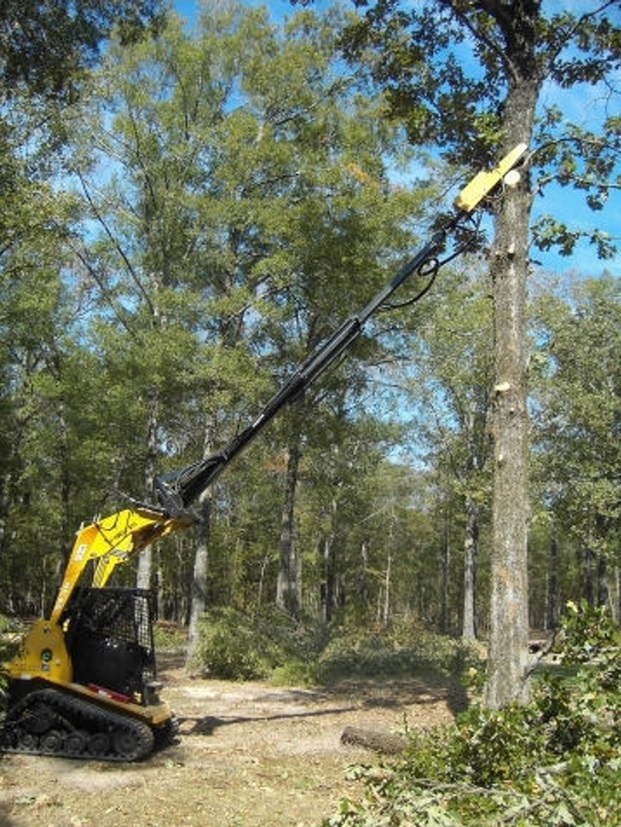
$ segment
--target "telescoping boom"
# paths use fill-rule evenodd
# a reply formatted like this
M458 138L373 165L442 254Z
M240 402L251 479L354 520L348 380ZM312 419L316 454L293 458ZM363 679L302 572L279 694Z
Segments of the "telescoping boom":
M361 310L345 320L335 333L301 364L263 408L255 420L215 454L155 480L156 504L145 504L130 500L130 506L79 529L50 617L35 622L14 659L6 665L9 678L8 706L0 738L0 750L124 761L138 760L149 754L157 743L166 743L174 731L174 717L160 696L156 680L150 592L146 590L117 590L106 587L114 568L162 537L192 525L197 519L190 506L283 408L298 398L357 340L367 322L411 276L419 276L423 285L413 300L425 294L440 267L469 246L461 242L443 262L439 259L450 236L472 238L474 234L468 223L477 208L522 161L528 147L521 143L505 156L494 170L479 173L456 197L452 214L402 269ZM94 569L90 588L76 588L90 562Z
M519 144L505 156L494 170L479 172L455 198L453 215L433 234L421 248L369 302L366 306L343 322L337 331L304 361L267 403L253 422L216 453L172 473L158 477L154 483L158 504L124 510L82 530L84 540L77 539L76 546L88 545L89 552L74 554L69 564L81 570L90 558L102 557L94 579L97 586L104 586L115 566L159 537L194 523L196 518L189 508L220 474L274 418L282 409L297 398L322 375L325 370L342 356L360 335L366 323L411 276L427 275L441 266L437 259L451 233L464 226L464 222L499 185L507 173L516 167L526 153L526 144ZM76 579L76 570L69 571L60 589L53 616L59 617Z

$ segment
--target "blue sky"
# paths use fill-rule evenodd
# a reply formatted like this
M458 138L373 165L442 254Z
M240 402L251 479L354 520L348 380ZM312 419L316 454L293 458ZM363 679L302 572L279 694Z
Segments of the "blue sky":
M621 249L621 191L612 191L605 209L599 212L593 212L587 207L582 194L550 185L545 192L545 197L537 200L534 214L548 213L576 228L603 230L613 237L619 237L619 245ZM621 253L606 261L598 261L594 247L584 241L578 243L571 257L564 257L552 252L533 251L533 258L541 264L543 268L560 272L574 270L585 275L597 276L605 269L621 278ZM578 124L588 126L601 116L604 90L562 91L550 85L544 90L543 100L547 103L556 102L568 118ZM296 12L288 0L245 0L246 5L268 6L275 22ZM181 16L191 21L195 18L200 7L200 0L174 0L174 5ZM547 0L546 6L553 12L585 9L585 0ZM619 90L616 99L608 100L608 114L621 114L621 71L618 71L617 86ZM314 8L326 7L330 4L329 0L315 0Z

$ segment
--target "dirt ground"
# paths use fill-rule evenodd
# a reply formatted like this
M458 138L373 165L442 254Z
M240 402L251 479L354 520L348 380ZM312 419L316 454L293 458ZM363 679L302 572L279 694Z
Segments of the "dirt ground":
M260 683L231 683L187 678L174 658L161 663L160 676L166 687L164 693L180 721L180 742L138 764L121 764L19 755L0 756L0 827L181 827L186 824L207 827L319 827L323 818L335 812L342 797L355 797L361 791L345 775L349 765L380 761L376 753L340 743L344 728L355 727L374 732L399 733L406 729L427 728L449 721L464 700L460 691L432 678L391 681L345 681L329 689L313 690L274 687Z

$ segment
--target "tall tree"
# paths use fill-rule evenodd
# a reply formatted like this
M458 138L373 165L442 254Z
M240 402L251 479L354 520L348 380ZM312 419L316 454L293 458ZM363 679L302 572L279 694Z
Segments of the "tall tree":
M605 273L600 279L584 278L565 287L565 297L546 289L536 302L538 365L542 375L537 385L535 426L537 439L538 475L555 523L566 526L582 557L580 594L594 603L607 604L617 616L620 608L617 590L618 570L618 542L621 525L621 504L619 500L619 430L621 426L621 374L618 366L621 349L621 285L619 279Z
M101 471L93 453L85 467L80 467L84 442L96 443L95 432L73 431L75 404L86 421L88 404L93 392L82 380L97 373L92 355L80 354L83 332L84 294L76 281L67 289L72 261L65 243L76 215L76 203L57 187L71 110L68 105L78 97L87 71L97 63L100 49L115 29L127 43L136 40L158 25L163 12L159 0L121 0L105 4L95 0L76 3L6 0L0 10L0 103L0 290L3 308L0 321L0 361L6 382L2 408L5 446L0 464L0 553L3 547L5 521L12 521L14 535L30 560L42 562L36 548L44 548L47 559L35 574L36 592L53 580L75 525L72 506L86 493L91 472ZM29 526L39 526L39 538L29 538ZM75 508L82 516L85 508Z
M301 13L282 31L268 23L267 11L214 3L190 34L175 17L157 41L141 43L130 50L112 50L98 81L102 86L86 107L81 134L98 134L95 163L88 144L75 152L75 168L97 229L77 251L99 289L107 324L101 335L109 363L132 379L132 404L127 408L142 436L133 447L134 467L146 467L153 433L158 464L177 468L223 446L270 394L273 375L286 376L351 313L353 301L362 306L412 236L403 219L418 205L419 196L389 185L384 157L399 141L398 130L378 118L382 101L360 96L335 61L335 18ZM297 472L292 463L283 499L282 560L295 559L292 513ZM322 432L302 416L302 430L274 431L279 455L284 441L292 458L312 433ZM197 597L193 617L204 607L207 536L203 536L195 568ZM300 609L293 564L281 577L283 602ZM218 509L229 505L226 480L218 490ZM324 395L343 392L337 377L323 386ZM203 528L209 527L209 501L205 501ZM369 352L369 344L361 340L360 357Z
M52 3L42 0L4 0L0 13L0 79L5 97L13 97L16 91L26 86L30 94L58 99L75 97L86 69L93 66L100 56L100 48L113 32L118 32L123 43L135 42L149 31L156 31L162 22L165 8L161 0L84 0L79 3L63 0Z
M614 169L619 140L615 118L604 118L599 140L563 123L559 113L543 106L540 97L545 84L562 88L603 84L619 64L621 53L620 29L611 14L620 10L618 0L579 4L576 10L556 12L540 0L448 0L411 6L392 0L380 3L355 3L367 9L344 35L344 46L351 59L368 59L369 50L376 52L375 77L390 93L394 113L403 119L413 142L438 145L453 160L483 165L522 141L537 150L527 164L539 174L523 177L520 184L506 192L495 208L494 239L490 253L490 270L493 287L496 366L492 400L491 427L494 449L492 588L489 669L486 699L495 708L528 697L527 537L529 524L527 417L526 287L529 264L529 226L534 195L547 181L556 178L586 189L594 206L601 206L601 196ZM545 149L537 144L545 132Z

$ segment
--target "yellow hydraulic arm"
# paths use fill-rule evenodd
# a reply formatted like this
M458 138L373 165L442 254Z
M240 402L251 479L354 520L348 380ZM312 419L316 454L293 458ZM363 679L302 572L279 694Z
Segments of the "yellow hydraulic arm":
M82 528L78 532L50 618L53 623L59 622L67 603L85 568L90 561L98 560L93 577L93 585L100 588L105 586L116 565L126 561L131 554L139 552L152 542L176 530L188 526L189 522L169 518L160 510L139 507L135 509L124 509Z
M516 165L526 153L527 147L526 143L520 143L499 162L496 168L490 171L480 171L459 194L454 201L454 205L457 209L470 214L481 202L502 180Z

